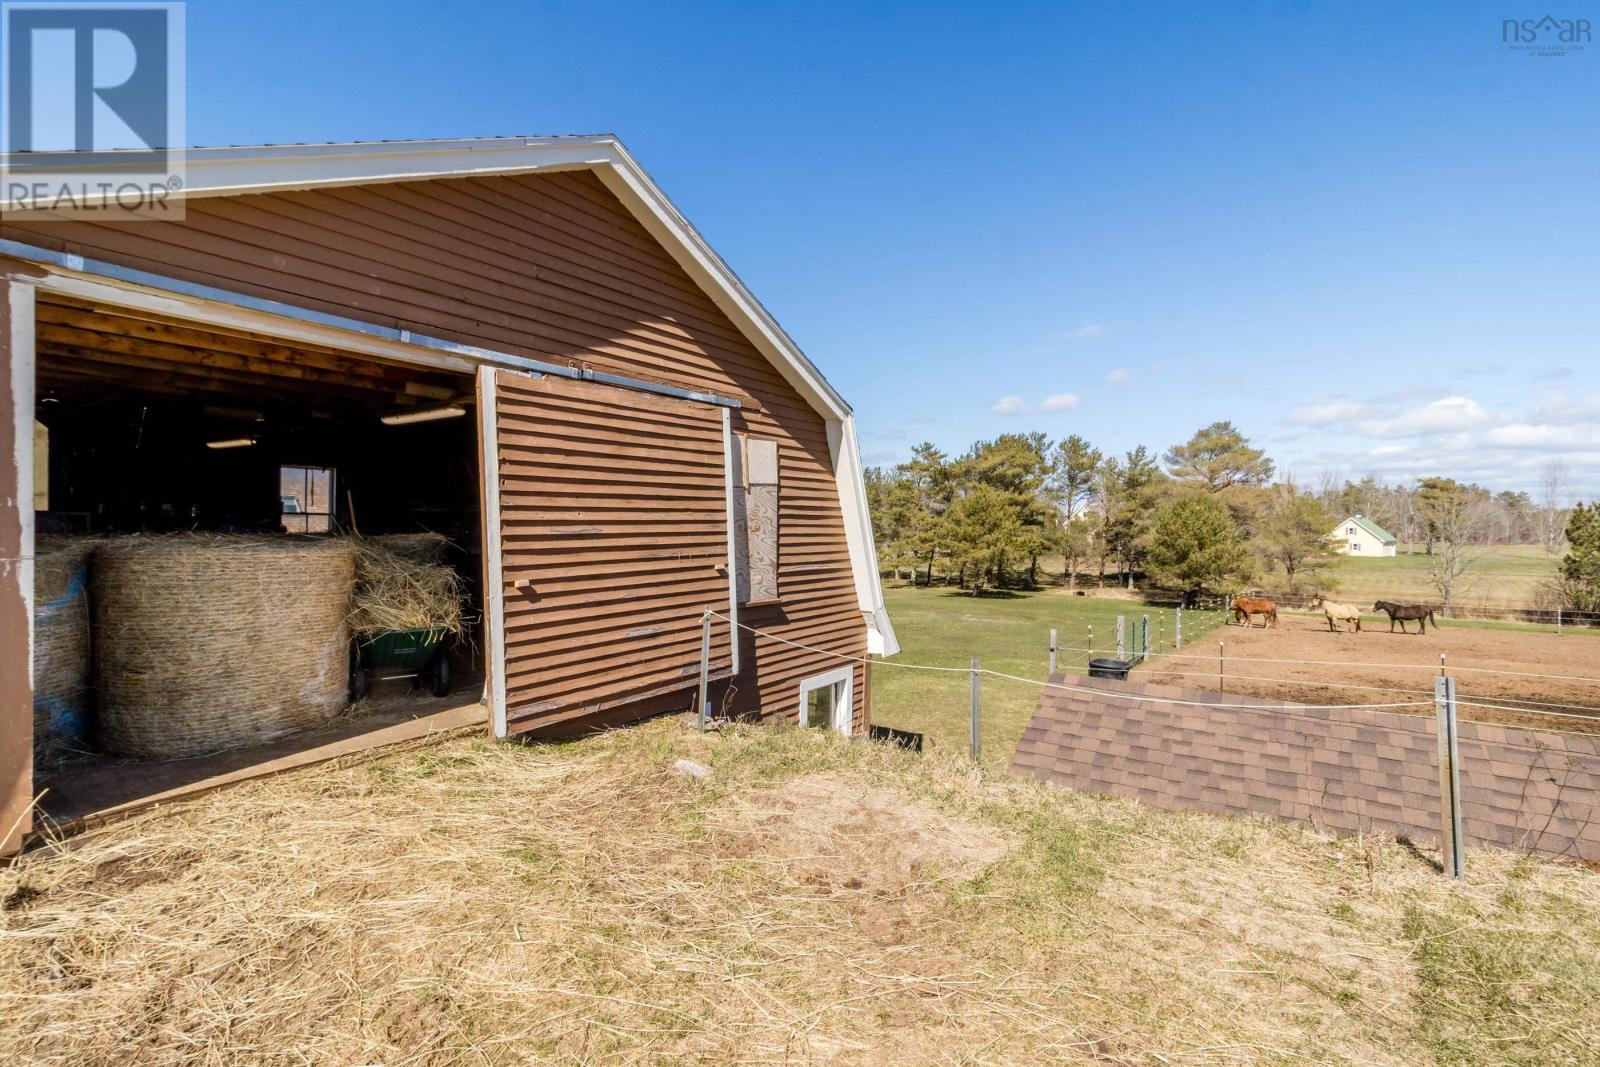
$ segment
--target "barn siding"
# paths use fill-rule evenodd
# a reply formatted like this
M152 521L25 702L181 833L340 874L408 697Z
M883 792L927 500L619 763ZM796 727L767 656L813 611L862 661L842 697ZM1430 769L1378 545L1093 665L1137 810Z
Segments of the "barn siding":
M859 657L866 653L866 628L858 608L823 418L797 393L592 173L569 172L543 175L435 180L190 200L184 223L0 223L1 237L380 324L549 361L573 364L735 397L745 406L734 414L734 430L780 442L780 603L747 611L741 621L788 639ZM834 668L839 661L768 639L745 635L731 710L794 718L800 678ZM858 726L864 722L865 679L858 666L855 703Z
M21 426L13 426L16 406L11 345L11 291L14 283L0 277L0 399L0 411L8 429L0 432L0 856L8 855L20 847L22 836L31 829L32 759L31 733L33 720L27 587L31 582L30 570L23 565L23 520L31 501L21 499L20 433L32 433L31 411Z
M507 716L514 731L582 716L649 694L678 690L698 677L705 609L726 611L729 593L723 411L716 406L593 383L499 371L496 375L495 410L505 639ZM720 678L732 674L732 642L725 622L713 628L709 671Z

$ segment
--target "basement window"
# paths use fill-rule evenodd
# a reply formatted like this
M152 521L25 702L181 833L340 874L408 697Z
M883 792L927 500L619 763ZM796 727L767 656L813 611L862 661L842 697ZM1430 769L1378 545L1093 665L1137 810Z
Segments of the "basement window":
M335 472L331 467L281 466L280 471L280 520L287 533L327 533L332 531Z
M833 729L848 736L852 731L853 709L852 687L853 683L853 667L844 667L837 670L809 677L800 683L798 722L802 728Z

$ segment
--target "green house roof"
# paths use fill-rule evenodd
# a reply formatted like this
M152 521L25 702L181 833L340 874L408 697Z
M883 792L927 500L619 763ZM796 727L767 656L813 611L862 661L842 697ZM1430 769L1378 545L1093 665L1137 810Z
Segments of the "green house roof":
M1374 521L1358 513L1347 520L1347 524L1351 523L1359 525L1372 536L1378 539L1384 544L1397 544L1397 539Z

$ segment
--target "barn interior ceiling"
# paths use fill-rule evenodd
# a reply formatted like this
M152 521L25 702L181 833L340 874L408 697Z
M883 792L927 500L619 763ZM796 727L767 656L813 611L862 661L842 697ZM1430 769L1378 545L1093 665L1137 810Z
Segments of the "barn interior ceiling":
M54 295L39 302L36 310L37 396L42 410L56 403L81 408L104 404L125 404L132 398L194 402L208 418L254 422L356 415L393 416L470 403L471 380L465 376L350 355L335 349L298 343L290 345L265 335L196 324L140 311L100 306Z

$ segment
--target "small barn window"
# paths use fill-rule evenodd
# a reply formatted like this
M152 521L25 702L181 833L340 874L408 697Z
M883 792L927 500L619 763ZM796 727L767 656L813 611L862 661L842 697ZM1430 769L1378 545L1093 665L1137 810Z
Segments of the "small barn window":
M833 729L848 736L852 731L853 709L853 668L845 667L837 670L813 676L800 682L798 722L802 728Z
M1347 528L1346 532L1348 536L1354 536L1356 532L1356 528L1352 526Z
M280 520L287 533L326 533L332 530L335 473L334 468L294 466L282 466L280 470Z
M740 435L737 448L736 535L738 542L735 547L739 603L754 605L778 602L779 467L777 441Z

